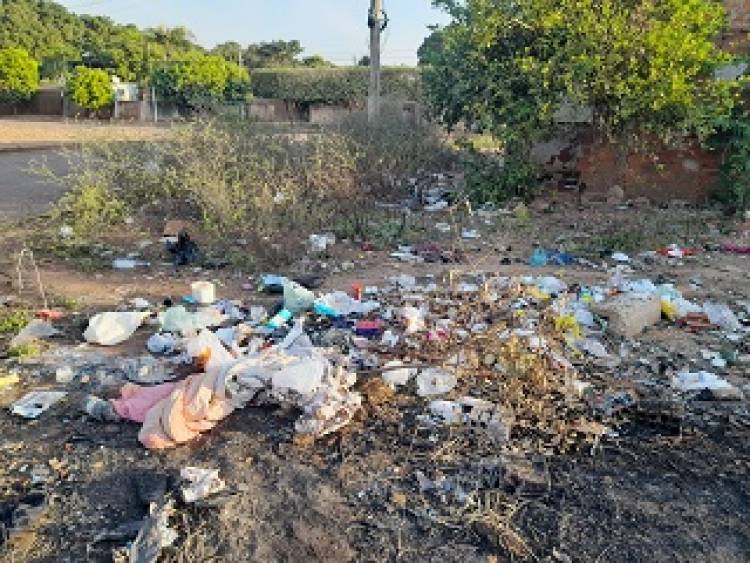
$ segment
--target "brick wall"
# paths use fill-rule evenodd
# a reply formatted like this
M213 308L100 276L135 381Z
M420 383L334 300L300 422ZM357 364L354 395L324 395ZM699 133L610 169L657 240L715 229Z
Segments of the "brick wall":
M608 142L593 142L582 147L582 154L577 164L580 175L580 181L586 184L589 195L596 197L597 194L604 196L613 185L618 184L625 190L626 198L633 199L642 196L656 202L662 202L677 199L698 203L706 203L719 179L720 155L694 147L687 147L683 149L658 149L649 154L633 154L628 157L625 178L619 177L619 167L615 148Z

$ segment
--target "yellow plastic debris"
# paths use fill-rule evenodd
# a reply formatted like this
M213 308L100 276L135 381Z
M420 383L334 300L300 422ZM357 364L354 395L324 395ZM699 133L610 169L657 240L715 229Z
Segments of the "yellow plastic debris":
M3 375L5 376L0 375L0 389L11 386L20 382L20 377L16 374Z
M579 339L582 335L582 330L580 325L574 315L566 314L555 318L555 329L560 334L569 334Z
M661 300L661 311L663 316L668 319L672 321L676 320L678 316L678 309L676 305L672 303L669 299L663 298Z

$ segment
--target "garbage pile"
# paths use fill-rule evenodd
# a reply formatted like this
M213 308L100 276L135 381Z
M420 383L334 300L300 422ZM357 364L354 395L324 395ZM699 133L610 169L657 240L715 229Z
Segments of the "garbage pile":
M123 343L144 325L155 330L146 343L148 353L119 360L118 367L127 379L115 398L87 397L83 408L93 419L141 423L139 441L149 449L172 448L197 438L238 409L264 405L291 407L300 411L294 430L301 441L318 439L346 427L366 402L375 402L373 380L395 393L413 394L423 410L417 423L429 427L462 425L478 431L499 446L539 452L558 452L588 444L595 448L607 435L615 435L624 413L637 405L642 391L625 385L619 375L633 359L627 350L641 332L658 323L669 322L692 331L712 331L737 344L748 332L748 314L740 318L724 303L691 303L671 284L629 279L625 268L618 265L605 286L569 285L555 276L503 277L490 273L417 277L405 274L390 278L383 287L354 285L349 292L318 293L284 276L266 275L260 279L260 290L280 297L273 309L217 297L214 284L204 281L195 282L181 304L153 308L146 300L130 300L130 310L103 312L90 317L84 337L89 344L107 347ZM678 393L712 393L715 399L739 400L744 392L719 375L686 363L661 374L660 383ZM66 395L64 391L29 393L12 408L17 415L35 418ZM703 350L702 358L714 368L726 368L727 360L717 351ZM55 379L64 384L75 378L72 368L59 368Z

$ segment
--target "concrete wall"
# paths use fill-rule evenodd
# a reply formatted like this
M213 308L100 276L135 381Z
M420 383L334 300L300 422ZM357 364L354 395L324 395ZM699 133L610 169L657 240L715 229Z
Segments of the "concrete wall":
M37 91L29 101L16 104L4 104L0 105L0 115L29 115L52 116L59 116L63 115L63 89L60 87L44 87Z

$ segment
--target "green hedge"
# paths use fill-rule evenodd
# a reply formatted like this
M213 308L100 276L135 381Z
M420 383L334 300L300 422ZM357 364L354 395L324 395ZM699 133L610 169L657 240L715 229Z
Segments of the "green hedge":
M279 99L296 102L353 102L366 100L369 81L369 69L365 67L338 67L336 68L297 68L257 69L252 72L252 89L255 96L261 98ZM417 101L420 97L421 79L417 68L392 67L382 69L382 95Z

